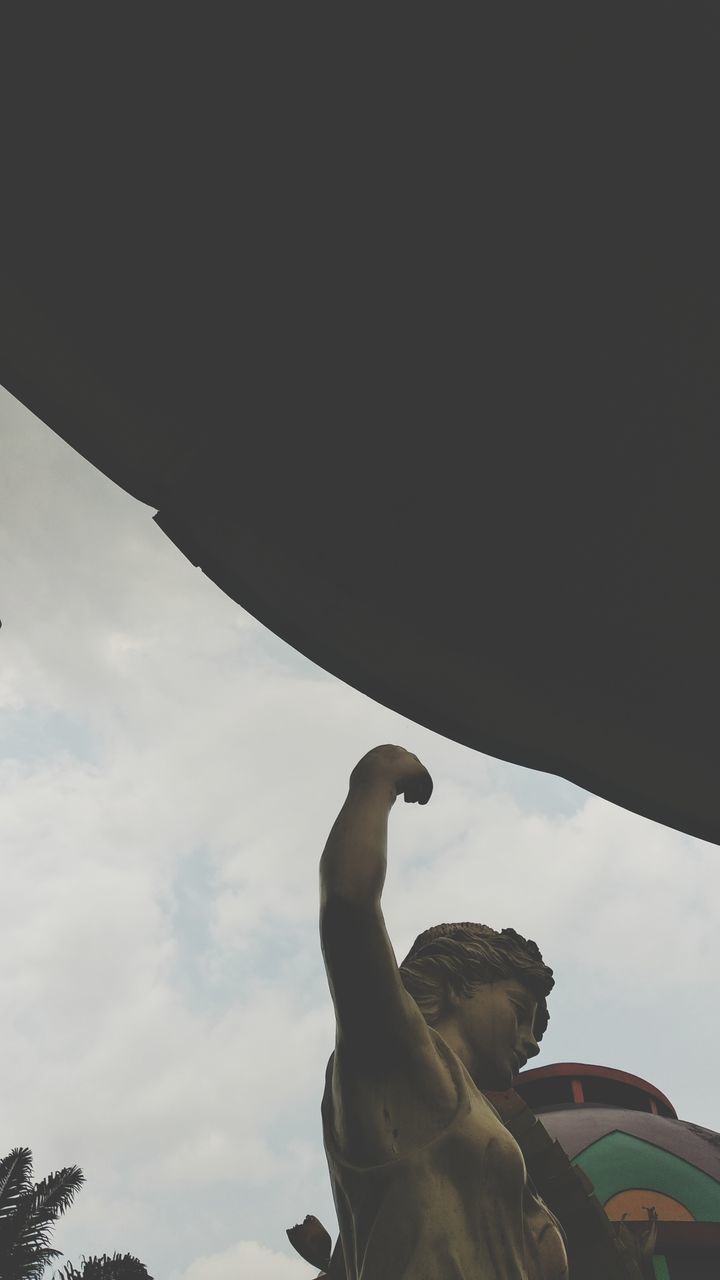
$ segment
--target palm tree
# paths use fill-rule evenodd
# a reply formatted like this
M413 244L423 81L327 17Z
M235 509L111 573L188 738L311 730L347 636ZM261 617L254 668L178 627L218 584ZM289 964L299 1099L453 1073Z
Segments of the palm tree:
M145 1266L136 1258L129 1253L122 1256L117 1252L111 1257L105 1254L99 1257L82 1258L82 1266L79 1270L70 1263L61 1271L56 1273L55 1280L152 1280Z
M60 1251L50 1247L49 1242L55 1221L69 1207L85 1179L79 1166L66 1167L37 1183L33 1184L32 1153L28 1148L16 1148L0 1161L0 1275L3 1280L40 1280L51 1260L60 1256Z

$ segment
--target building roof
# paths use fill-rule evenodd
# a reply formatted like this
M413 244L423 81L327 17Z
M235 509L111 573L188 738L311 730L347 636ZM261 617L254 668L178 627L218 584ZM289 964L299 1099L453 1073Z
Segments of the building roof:
M560 1062L525 1070L516 1077L515 1088L536 1111L544 1110L553 1105L584 1104L593 1102L677 1118L677 1114L672 1103L655 1085L631 1073L602 1065L572 1062Z
M552 1138L558 1141L569 1158L587 1173L601 1202L612 1217L646 1218L641 1206L652 1200L663 1220L720 1223L720 1135L699 1125L678 1119L669 1099L653 1085L639 1077L597 1064L561 1063L519 1073L513 1087L533 1109Z
M158 94L152 27L104 41L100 63L85 58L64 21L24 69L16 131L17 169L6 154L5 209L7 255L0 307L0 377L11 392L107 475L157 512L158 524L224 591L312 660L385 705L475 749L566 778L625 807L709 840L720 841L716 713L720 698L720 602L717 579L720 370L716 352L720 290L714 155L720 9L661 6L648 16L627 6L621 12L522 19L499 36L483 90L498 110L459 109L431 69L395 103L351 127L349 108L365 97L367 82L321 90L328 68L306 27L221 43L204 74L196 65L197 28L174 20L175 59L168 62L162 22L163 93ZM242 48L253 50L240 75L236 61Z
M613 1133L623 1133L651 1146L670 1153L705 1173L720 1184L720 1136L713 1131L679 1120L606 1106L584 1105L580 1107L539 1112L543 1123L553 1137L557 1139L572 1160L606 1136ZM717 1192L720 1221L720 1185Z

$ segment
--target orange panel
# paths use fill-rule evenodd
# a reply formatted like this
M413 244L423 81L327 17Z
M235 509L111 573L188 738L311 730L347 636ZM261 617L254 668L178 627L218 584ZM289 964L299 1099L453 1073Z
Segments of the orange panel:
M614 1195L604 1206L606 1212L611 1219L617 1221L625 1217L631 1221L648 1222L647 1208L654 1207L659 1221L695 1221L693 1214L679 1201L664 1193L648 1189L629 1189Z

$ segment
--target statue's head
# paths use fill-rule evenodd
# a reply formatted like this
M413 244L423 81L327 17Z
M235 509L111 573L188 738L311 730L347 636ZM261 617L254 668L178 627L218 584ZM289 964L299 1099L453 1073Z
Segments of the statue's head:
M420 934L399 969L403 984L413 997L428 1024L445 1034L449 1026L477 1059L477 1084L487 1088L507 1088L517 1067L538 1052L537 1045L548 1025L547 997L554 984L552 970L544 963L538 945L509 928L498 931L477 922L439 924Z

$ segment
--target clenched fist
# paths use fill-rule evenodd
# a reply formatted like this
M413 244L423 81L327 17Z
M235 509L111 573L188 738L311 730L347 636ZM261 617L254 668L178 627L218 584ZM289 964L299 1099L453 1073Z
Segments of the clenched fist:
M360 787L379 781L389 783L394 789L395 795L403 794L406 802L424 805L429 801L433 788L432 779L428 771L416 755L399 746L393 745L381 745L370 750L358 763L353 770L350 779L351 789L354 785Z

